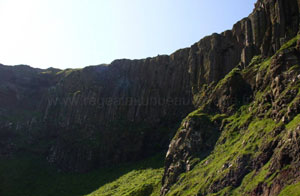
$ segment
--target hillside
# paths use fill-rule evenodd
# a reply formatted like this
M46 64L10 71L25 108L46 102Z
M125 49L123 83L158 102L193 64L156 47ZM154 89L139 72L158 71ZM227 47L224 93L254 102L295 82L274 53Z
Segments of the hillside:
M300 195L300 147L300 43L299 28L300 0L259 0L255 5L253 12L246 18L236 23L231 30L205 37L190 47L179 50L172 54L139 60L117 60L108 65L93 66L80 69L59 70L52 68L45 70L32 68L24 65L16 66L0 65L0 195L6 196L23 195L60 195L64 196L87 195L169 196L214 195ZM163 159L159 154L166 154Z

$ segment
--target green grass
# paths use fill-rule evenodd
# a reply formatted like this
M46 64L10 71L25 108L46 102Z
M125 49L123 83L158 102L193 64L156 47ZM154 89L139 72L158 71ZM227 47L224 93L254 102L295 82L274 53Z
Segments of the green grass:
M259 183L262 183L266 181L267 180L267 176L269 172L269 168L270 162L266 164L265 163L264 167L257 171L254 170L245 176L241 184L238 188L234 190L232 194L237 196L243 194L243 193L252 191Z
M259 65L259 71L267 70L270 66L271 62L271 58L269 58L265 60L260 64Z
M225 120L229 122L221 135L213 152L205 159L200 162L192 171L182 174L178 184L174 185L168 195L173 196L177 195L184 196L195 195L199 193L206 195L210 185L223 179L230 172L234 171L237 168L236 161L243 156L249 156L253 157L257 156L257 149L262 146L268 137L268 134L276 127L276 123L270 119L258 119L256 118L252 119L252 114L248 112L249 105L241 108L239 112ZM262 172L250 174L252 179L247 181L247 188L241 189L244 191L256 186L259 182L264 181L267 172L264 167ZM220 191L217 195L227 194L233 191L233 187L228 187L225 189ZM230 165L227 168L223 165Z
M298 35L296 36L292 39L287 42L283 45L282 46L278 52L277 50L277 53L287 49L291 48L296 45L298 40L300 39L300 35Z
M214 149L210 155L196 165L192 171L182 174L178 183L173 186L168 194L169 196L212 195L245 195L257 187L259 183L266 183L269 187L278 174L277 172L272 175L269 173L270 161L258 170L249 170L238 187L226 187L217 193L212 194L208 194L211 185L220 182L228 175L234 172L237 167L237 160L241 157L249 156L251 160L259 156L264 145L269 142L273 141L278 137L283 135L275 136L272 131L282 123L277 123L267 115L272 108L270 103L264 103L265 97L271 90L269 86L258 91L254 97L254 101L248 105L243 106L233 115L229 117L223 116L226 125ZM244 70L234 69L222 80L217 84L215 89L221 88L229 79L237 74L242 74L246 77L245 73L250 73L252 68L255 74L260 73L267 77L270 73L270 67L272 58L263 59L259 56L252 58L252 63ZM280 96L280 100L289 96L288 92L292 89L298 90L298 84L290 83ZM295 37L295 38L283 45L280 51L294 47L300 36ZM285 128L292 129L299 125L300 119L300 115L297 115ZM189 115L189 117L205 119L201 111L197 110ZM288 72L298 70L300 66L296 65L288 69ZM266 111L264 116L257 117L258 111ZM207 118L211 119L210 115L206 114ZM292 189L295 190L300 191L293 186Z
M130 172L114 181L103 186L94 192L86 196L112 196L110 195L119 196L158 196L160 191L161 185L161 179L163 172L163 168L159 169L155 169L135 170Z
M286 127L288 130L296 128L299 124L300 126L300 114L298 114L293 120L286 125Z
M208 156L198 157L192 160L195 164L194 170L181 174L178 182L173 186L168 194L170 196L213 195L245 195L253 190L261 183L265 183L270 186L279 173L275 172L272 176L269 171L270 161L260 169L247 171L240 184L236 187L228 186L216 193L208 194L211 185L220 183L230 174L235 173L240 165L238 160L244 157L249 157L253 160L260 155L263 145L281 136L272 136L272 132L279 124L268 117L268 112L263 116L257 117L258 110L266 111L271 110L271 106L263 102L267 94L271 89L267 87L256 92L253 103L243 106L234 114L230 116L223 114L208 114L199 109L189 114L185 120L192 120L208 131L210 126L223 122L224 128L213 150ZM0 195L7 196L119 196L158 196L160 191L163 172L163 156L157 156L140 162L124 164L118 166L100 169L88 173L80 174L59 172L44 160L32 155L22 155L17 158L5 159L0 159ZM260 56L255 56L249 66L243 71L237 68L234 69L221 80L217 85L206 86L202 89L221 89L231 78L240 75L244 77L248 73L254 73L261 72L266 77L269 73L272 58L264 59ZM110 125L120 131L126 129L133 133L148 130L152 132L152 128L142 125L124 123L121 119L116 125ZM280 196L300 196L300 182L286 187L281 192ZM280 95L280 99L287 97L290 90L300 90L299 83L290 83ZM286 125L286 130L291 130L297 127L300 121L299 113L293 120ZM300 36L296 37L285 44L277 53L295 46ZM57 75L68 76L78 70L68 69L56 73ZM299 70L299 65L295 65L288 70L288 72ZM79 145L93 145L85 140ZM169 129L161 130L162 135L169 133ZM20 119L21 117L9 119L13 122ZM210 134L215 134L217 139L220 133L208 132ZM74 95L78 95L81 91L74 91Z
M283 189L279 195L280 196L300 196L300 182L292 185L290 185L288 186Z
M122 190L131 191L151 191L158 191L162 174L162 155L158 155L152 158L136 163L119 165L119 166L101 169L83 174L69 173L59 172L38 157L25 155L17 158L7 159L0 160L0 195L7 196L72 196L95 195L97 190L103 191L105 189L110 189L111 193ZM109 186L109 182L113 182L113 186ZM103 186L106 188L99 188ZM117 193L111 195L118 195ZM139 186L135 186L136 183Z
M259 55L255 56L252 58L250 64L249 62L249 66L256 65L260 64L263 60L262 55Z
M221 88L228 80L236 75L241 73L241 70L239 68L235 68L233 69L220 81L218 83L215 88L215 90Z

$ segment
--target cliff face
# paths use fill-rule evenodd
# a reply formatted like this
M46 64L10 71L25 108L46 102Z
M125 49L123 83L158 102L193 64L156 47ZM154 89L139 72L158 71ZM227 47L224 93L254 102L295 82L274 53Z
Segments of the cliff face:
M235 25L232 32L227 32L227 34L239 35L237 40L244 37L244 47L241 51L241 64L234 69L219 82L211 84L197 91L196 102L198 109L185 118L175 136L171 142L166 156L165 171L162 184L161 195L179 195L187 193L190 188L189 194L206 195L212 194L239 195L278 195L287 184L283 179L296 180L299 176L297 169L299 162L296 150L291 143L299 143L297 130L300 120L296 117L299 113L299 49L296 43L298 38L288 41L291 37L295 36L299 26L299 13L297 1L258 1L253 13ZM286 141L287 134L294 135L292 140ZM253 147L249 147L247 143L252 143ZM261 177L261 181L254 181ZM227 156L221 154L227 152ZM288 165L288 169L282 169ZM254 183L249 182L250 178ZM265 127L261 125L265 122ZM239 135L234 138L235 134ZM259 138L263 138L261 142Z
M131 60L118 60L107 66L88 67L82 70L72 72L61 80L52 90L47 97L58 102L45 104L42 111L47 128L52 127L47 131L57 135L56 144L52 146L48 157L49 161L57 163L67 169L74 169L74 163L80 162L74 170L81 170L89 163L95 167L115 163L139 159L162 150L167 146L171 128L176 126L180 120L193 108L189 88L189 77L187 73L186 62L187 50L182 50L171 56L161 56L151 59L129 61ZM68 100L74 103L64 104Z
M235 69L210 90L211 96L202 100L202 106L187 116L170 144L166 158L163 182L162 195L182 195L190 186L190 193L205 195L213 194L242 195L278 195L285 186L300 179L298 170L299 164L299 128L300 124L299 115L300 110L299 98L300 64L299 35L281 49L271 58L263 60L260 56L256 57L250 65L243 69ZM239 90L245 88L251 88L243 93ZM238 91L240 99L237 95Z
M189 57L189 72L191 76L191 82L196 89L197 87L196 93L205 84L209 84L214 81L218 81L224 77L228 72L238 65L245 66L249 64L253 56L261 54L266 57L271 56L287 41L297 34L299 26L299 14L298 1L294 0L284 1L285 0L273 1L268 1L259 1L256 3L254 11L246 18L236 23L231 31L226 31L220 35L214 34L203 39L191 47Z
M17 66L13 67L0 65L0 158L12 155L17 152L34 152L42 156L60 169L81 172L95 168L118 163L139 160L152 154L166 150L169 143L169 150L167 154L161 195L188 194L183 191L191 187L177 184L178 180L186 183L190 180L198 181L198 185L193 185L193 194L209 194L237 189L246 175L251 175L248 179L254 179L264 169L270 171L266 175L278 170L277 176L272 178L273 185L269 187L264 183L257 184L253 187L239 193L257 195L263 194L268 195L277 194L287 184L281 180L281 175L288 175L292 180L297 178L298 150L291 147L299 143L297 127L287 125L299 114L299 95L298 91L299 71L299 58L299 48L296 44L299 28L300 0L261 0L256 3L252 14L235 24L232 30L206 37L188 48L179 50L172 54L139 60L117 60L108 65L93 66L82 69L57 70L52 68L46 70L34 69L27 66ZM170 140L181 121L186 116L171 143ZM204 181L194 179L200 172ZM235 141L240 141L234 149L229 148ZM256 141L255 138L264 138L264 142ZM290 164L289 171L281 169ZM259 131L258 135L253 133L253 128ZM246 153L240 153L237 149L244 149ZM252 153L252 146L258 153ZM218 172L223 175L214 178ZM284 44L295 37L290 43Z
M34 69L28 66L22 65L16 67L0 65L0 134L1 138L0 145L0 158L9 156L14 153L18 149L23 149L29 143L33 142L32 136L36 130L34 125L38 118L37 107L38 109L41 100L49 87L55 84L54 79L51 75L46 75L40 74L44 71L39 69ZM54 69L51 71L58 71Z

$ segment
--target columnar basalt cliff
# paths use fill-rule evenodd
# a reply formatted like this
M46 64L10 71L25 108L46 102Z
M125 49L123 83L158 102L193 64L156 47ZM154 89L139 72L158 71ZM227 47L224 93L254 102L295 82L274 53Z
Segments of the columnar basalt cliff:
M277 195L289 185L300 181L300 174L298 170L300 162L299 116L300 44L298 33L300 20L300 0L259 0L251 14L234 25L232 30L206 37L188 48L179 50L172 54L139 60L117 60L108 65L91 66L81 69L60 70L52 68L45 70L32 68L24 65L16 66L0 65L0 158L13 156L20 152L28 152L38 154L59 169L66 171L83 172L113 164L139 160L166 150L165 169L162 181L161 195Z
M278 123L273 129L275 136L289 130L281 124L287 124L300 112L294 101L299 99L297 85L299 69L294 66L299 64L299 51L295 49L287 50L288 46L280 47L295 36L298 31L299 21L299 8L296 1L259 1L256 5L254 12L247 18L236 24L231 32L223 33L237 35L238 40L242 39L240 64L234 69L222 80L216 84L212 83L201 90L197 89L198 94L196 103L199 109L188 116L182 123L181 127L171 142L166 158L165 170L161 194L166 195L178 192L176 182L188 178L179 178L180 174L190 171L199 161L205 175L209 175L209 169L204 170L211 157L218 153L214 146L217 139L213 139L219 134L215 133L218 129L222 134L216 145L221 146L229 139L224 136L234 125L225 125L232 119L225 118L238 112L241 105L250 105L248 115L252 117L257 116L269 118ZM257 156L250 153L241 154L235 161L233 156L227 160L217 173L224 173L222 178L212 180L203 175L206 184L197 188L203 188L194 192L198 194L205 195L218 192L229 187L233 189L240 186L244 177L253 170L257 172L269 161L273 163L274 159L278 159L279 154L273 154L274 151L280 151L281 145L278 145L278 141L272 141L268 144L261 144L261 154ZM286 184L281 180L271 187L259 183L251 195L277 195ZM289 171L294 173L289 175L297 178L298 174L296 170L298 162L298 155L292 155L286 164L294 163ZM244 132L249 131L250 120L233 128L237 131ZM293 85L296 89L288 94L284 89ZM265 98L260 104L257 96L263 92ZM281 169L282 165L269 171L269 175ZM208 158L202 156L215 149ZM262 59L268 59L277 51L271 61ZM213 57L212 62L224 56ZM170 192L172 185L176 191ZM203 80L197 84L203 86ZM294 151L291 147L285 151ZM228 43L234 43L233 39ZM266 103L269 107L263 107ZM298 40L295 38L293 44ZM224 120L220 122L219 117ZM286 143L283 138L281 142ZM297 140L297 133L294 138ZM225 170L229 168L229 173ZM272 93L268 94L269 89ZM189 187L182 185L187 189Z
M171 188L170 195L187 188L186 183L181 181L198 179L200 185L192 191L201 195L216 193L230 187L226 193L248 195L278 195L287 184L287 180L296 181L299 177L298 169L299 165L298 132L300 124L299 115L299 88L300 72L299 68L300 58L300 52L297 44L298 37L291 42L289 47L277 53L270 60L263 60L258 57L257 61L243 69L235 69L216 85L212 87L211 96L202 100L203 105L197 110L187 116L170 145L166 157L165 170L163 181L162 195L167 195ZM251 184L250 179L254 181L252 191L245 188ZM178 177L182 174L190 171L192 176ZM258 177L263 177L263 181L255 181ZM180 179L182 187L175 183ZM238 91L243 88L250 89L247 91ZM243 96L252 97L244 100ZM233 97L238 92L239 97ZM249 79L249 75L256 76Z

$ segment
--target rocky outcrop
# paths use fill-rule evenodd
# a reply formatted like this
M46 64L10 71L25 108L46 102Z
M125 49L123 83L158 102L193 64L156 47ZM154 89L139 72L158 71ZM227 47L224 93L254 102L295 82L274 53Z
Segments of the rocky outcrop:
M180 174L191 171L189 162L198 161L197 169L202 168L203 176L207 177L205 184L199 179L197 194L201 195L216 194L222 191L226 192L226 188L231 187L230 191L239 190L241 195L278 195L284 187L293 182L299 182L299 173L297 169L299 165L299 127L299 82L300 64L299 36L286 43L270 60L260 60L257 56L250 65L243 69L235 69L216 85L212 85L206 89L210 93L208 97L201 97L200 102L202 112L207 112L204 116L217 115L215 116L226 115L221 123L214 124L211 129L206 126L212 123L209 118L203 121L203 115L199 115L197 111L190 114L194 119L188 117L183 121L184 125L194 124L198 119L199 123L197 127L191 126L180 128L170 144L166 159L161 195L169 195L170 189L184 183L188 178L180 178ZM235 141L230 141L231 134L236 134L242 136L234 136L243 138L242 134L254 134L250 131L256 131L260 134L256 138L263 138L261 143L250 138L243 140L241 148L225 152L232 155L221 167L214 163L216 172L209 179L208 174L212 170L209 165L216 156L221 156L216 149L226 148L226 141L233 145ZM194 135L202 135L213 129L219 129L222 135L213 147L215 148L208 158L195 154L195 149L199 149L202 154L211 152L211 140L194 139ZM255 181L255 174L264 179L249 190L242 182L247 174L252 174L253 181ZM266 118L275 123L262 132L263 125L255 127L257 130L253 129L255 122L267 122ZM255 148L255 153L250 152L247 145L250 141ZM241 114L240 106L249 107L244 115ZM241 102L243 97L248 97L247 102ZM243 148L248 148L243 154ZM244 116L238 119L238 115ZM213 136L219 136L215 132ZM205 170L206 166L210 169Z
M205 38L191 47L189 62L189 71L191 75L191 81L194 98L196 98L195 104L205 112L212 114L219 113L229 115L233 113L242 105L250 103L253 99L253 95L260 89L263 89L270 84L274 88L279 82L282 87L278 87L273 91L277 96L273 94L267 96L266 100L277 102L271 104L274 108L272 117L279 120L293 119L294 116L290 117L284 117L285 111L279 112L281 108L290 102L296 95L298 91L290 92L287 100L280 97L284 87L288 83L282 84L283 77L286 78L291 76L277 76L287 69L285 68L298 63L298 52L286 52L276 56L271 67L271 74L265 74L269 76L263 77L264 73L262 70L258 73L252 73L250 68L246 74L241 75L239 70L248 66L251 60L255 55L259 55L263 58L269 57L279 50L283 44L297 34L299 26L299 9L297 1L281 1L263 0L256 3L253 13L233 26L232 31L226 31L220 35L216 34ZM182 151L182 145L188 145L191 138L181 138L179 143L176 136L171 142L166 158L165 172L163 182L162 195L166 194L172 183L176 182L180 173L185 172L188 165L185 161L185 155L194 151L190 150ZM218 81L239 63L239 69L234 70L216 86L211 82ZM193 129L189 135L193 135L193 133L198 133L198 129ZM195 146L201 147L203 142L197 142ZM297 108L292 110L296 112L290 112L288 113L298 114ZM260 112L264 113L267 109L262 107ZM236 171L237 175L244 172ZM293 76L295 81L297 81L297 76ZM183 132L180 128L177 134ZM225 183L223 187L230 185ZM256 78L256 82L252 79ZM269 81L273 81L272 85Z
M274 195L278 195L284 187L292 183L299 182L300 178L299 165L299 152L300 154L299 147L300 141L299 134L300 126L298 122L298 126L293 129L295 130L283 130L285 133L283 137L280 141L275 141L278 142L276 147L270 150L274 153L271 159L271 163L270 170L268 173L269 176L276 174L276 176L271 186L264 182L258 183L257 187L249 194L254 196L263 195L269 196Z
M247 67L254 55L259 55L266 57L273 55L288 40L297 34L299 26L299 9L296 1L258 1L255 6L253 13L246 18L234 25L232 31L223 32L221 35L215 34L210 37L205 38L191 47L191 52L196 56L190 55L190 66L191 80L194 96L197 95L195 104L206 112L213 113L230 114L242 105L250 103L254 92L258 89L267 87L270 81L279 81L281 78L263 78L259 72L257 78L255 73L248 72L243 76L240 74L239 69L235 69L221 82L217 86L213 85L203 88L204 84L210 84L214 81L218 81L236 65L240 64L239 68ZM162 195L166 194L170 185L178 180L177 178L182 172L189 171L183 168L189 167L186 161L185 155L194 151L192 150L186 150L182 153L183 145L189 145L191 138L181 138L179 144L177 136L171 142L166 158L165 171L163 182ZM289 66L298 64L297 54L290 54L285 53L280 56L281 60L277 60L277 65L280 69L275 66L271 68L274 74L282 73L287 68L281 68L288 64ZM277 120L286 119L291 119L295 116L289 117L283 117L284 111L279 116L278 111L282 104L286 104L291 100L286 100L286 103L282 103L282 99L278 97L284 89L285 84L281 84L282 89L278 88L277 97L270 95L268 99L276 100L277 106L273 113L277 115ZM295 98L297 91L293 91L288 95ZM204 144L201 142L194 144L199 148ZM193 135L193 133L198 133L198 129L194 129L189 135ZM293 109L293 114L298 114L297 109ZM210 72L200 71L202 70L210 70ZM268 84L261 84L261 82L268 82ZM182 132L181 128L177 133L178 134ZM293 81L297 80L295 75ZM209 148L202 151L209 151ZM256 83L252 80L256 78ZM262 114L266 110L261 110ZM272 87L276 86L273 82ZM207 52L207 50L215 52ZM217 74L221 74L220 78Z
M256 2L254 12L246 18L236 23L231 31L226 31L221 34L214 34L203 39L191 47L189 58L189 71L191 75L191 81L196 91L195 92L199 91L204 84L209 84L214 81L217 81L223 78L225 74L230 71L239 64L242 66L248 65L253 57L260 54L266 57L271 56L282 46L282 44L296 35L299 29L299 8L296 0L291 0L287 1L281 0L277 1L271 0L265 0Z
M190 47L179 50L172 54L139 60L117 60L108 65L91 66L81 69L60 70L52 68L45 70L32 68L24 65L16 66L0 65L0 159L9 157L21 152L29 152L38 154L62 171L83 172L100 167L138 160L168 149L165 161L165 169L162 181L161 195L210 195L277 195L288 185L299 182L300 144L299 118L300 108L300 53L299 28L300 0L259 0L251 14L234 25L231 30L205 37Z
M51 75L43 73L52 71L56 72L59 70L53 69L43 70L39 69L35 69L25 65L9 66L0 65L0 135L1 139L0 146L0 156L9 156L16 152L20 149L24 149L33 140L32 135L39 127L34 127L35 123L40 115L37 110L40 105L40 101L46 93L48 88L55 84L54 78Z
M233 114L241 105L251 102L256 91L268 85L273 78L274 92L265 97L265 101L271 103L275 110L269 115L275 120L290 121L299 112L298 101L293 102L285 111L278 113L278 109L296 94L291 91L287 100L280 97L289 76L282 75L276 76L283 71L282 65L286 62L297 62L298 55L285 53L277 59L272 70L273 75L251 72L241 75L241 70L249 65L255 55L260 55L262 59L272 56L288 40L295 36L299 29L299 0L261 0L256 3L253 13L233 26L232 30L206 37L188 48L179 50L172 54L139 60L117 60L108 65L93 66L78 70L34 69L27 66L18 66L12 67L0 65L0 125L1 145L0 154L6 155L16 151L29 150L42 155L59 168L70 171L85 171L97 167L140 159L154 153L166 149L177 125L189 113L199 106L203 113L213 116L218 113ZM204 125L196 120L189 119L181 128L176 138L171 143L167 159L164 180L164 194L175 182L180 173L190 170L192 166L189 162L193 154L205 154L213 148L216 137L225 125L211 120ZM223 79L223 77L233 70L231 77ZM222 79L222 85L216 86ZM261 113L266 109L261 107ZM205 144L204 140L211 141Z
M205 114L200 111L196 111L188 116L182 123L180 128L171 142L169 146L169 149L166 155L165 164L165 170L164 175L162 181L163 185L162 190L162 194L165 195L170 187L178 181L178 177L181 173L191 171L198 161L193 159L196 157L202 159L208 155L213 148L217 140L219 133L220 119L211 119L211 117Z
M187 71L186 56L189 50L182 50L170 56L162 56L141 60L118 60L107 66L89 67L79 71L74 71L63 77L47 96L56 103L45 101L43 111L44 121L49 129L47 132L52 132L56 137L57 142L51 149L48 159L66 169L74 170L74 162L80 161L75 170L86 170L86 163L90 162L95 167L139 159L162 150L168 145L171 129L193 108L189 88L189 77ZM77 134L73 138L68 135ZM65 104L65 100L70 102Z
M153 145L160 146L162 150L167 143L170 131L162 133L161 129L168 129L193 109L195 105L191 101L202 89L204 85L219 81L236 66L246 67L254 55L270 56L274 54L282 45L287 40L295 36L299 27L299 11L297 1L259 1L251 15L234 25L233 29L220 34L214 34L203 39L189 48L180 50L169 56L161 56L140 60L118 60L107 66L90 67L79 71L74 71L59 81L50 95L54 100L65 100L71 97L78 101L77 107L63 106L44 106L44 118L48 127L55 124L48 132L54 132L57 137L57 144L51 150L48 158L62 165L61 160L72 163L72 157L81 157L77 159L85 160L78 168L82 168L89 159L87 155L92 153L93 165L100 165L104 162L110 163L124 161L131 159L130 157L140 157L153 149ZM219 94L213 94L217 97L221 96L228 101L247 97L251 92L246 89L238 88L220 89ZM95 141L95 149L90 152L90 147L86 147L88 152L79 150L80 143L85 143L90 140ZM69 133L79 134L79 138L85 138L85 141L65 140L63 136ZM227 112L230 103L221 100L215 105L223 112ZM115 145L134 146L129 152L115 150L111 142ZM133 123L144 129L132 135L132 131L124 127L132 127ZM134 142L121 139L128 137L128 131L132 137L144 142ZM153 140L145 141L153 130L157 131ZM83 103L98 101L98 108L91 104L87 108ZM120 137L112 136L111 132L121 132ZM129 98L135 103L127 104ZM234 78L233 82L239 82L239 78ZM240 94L244 97L232 97ZM62 166L67 168L72 168L72 166ZM70 158L65 157L68 153ZM157 137L162 139L157 141ZM137 143L141 145L132 145Z

